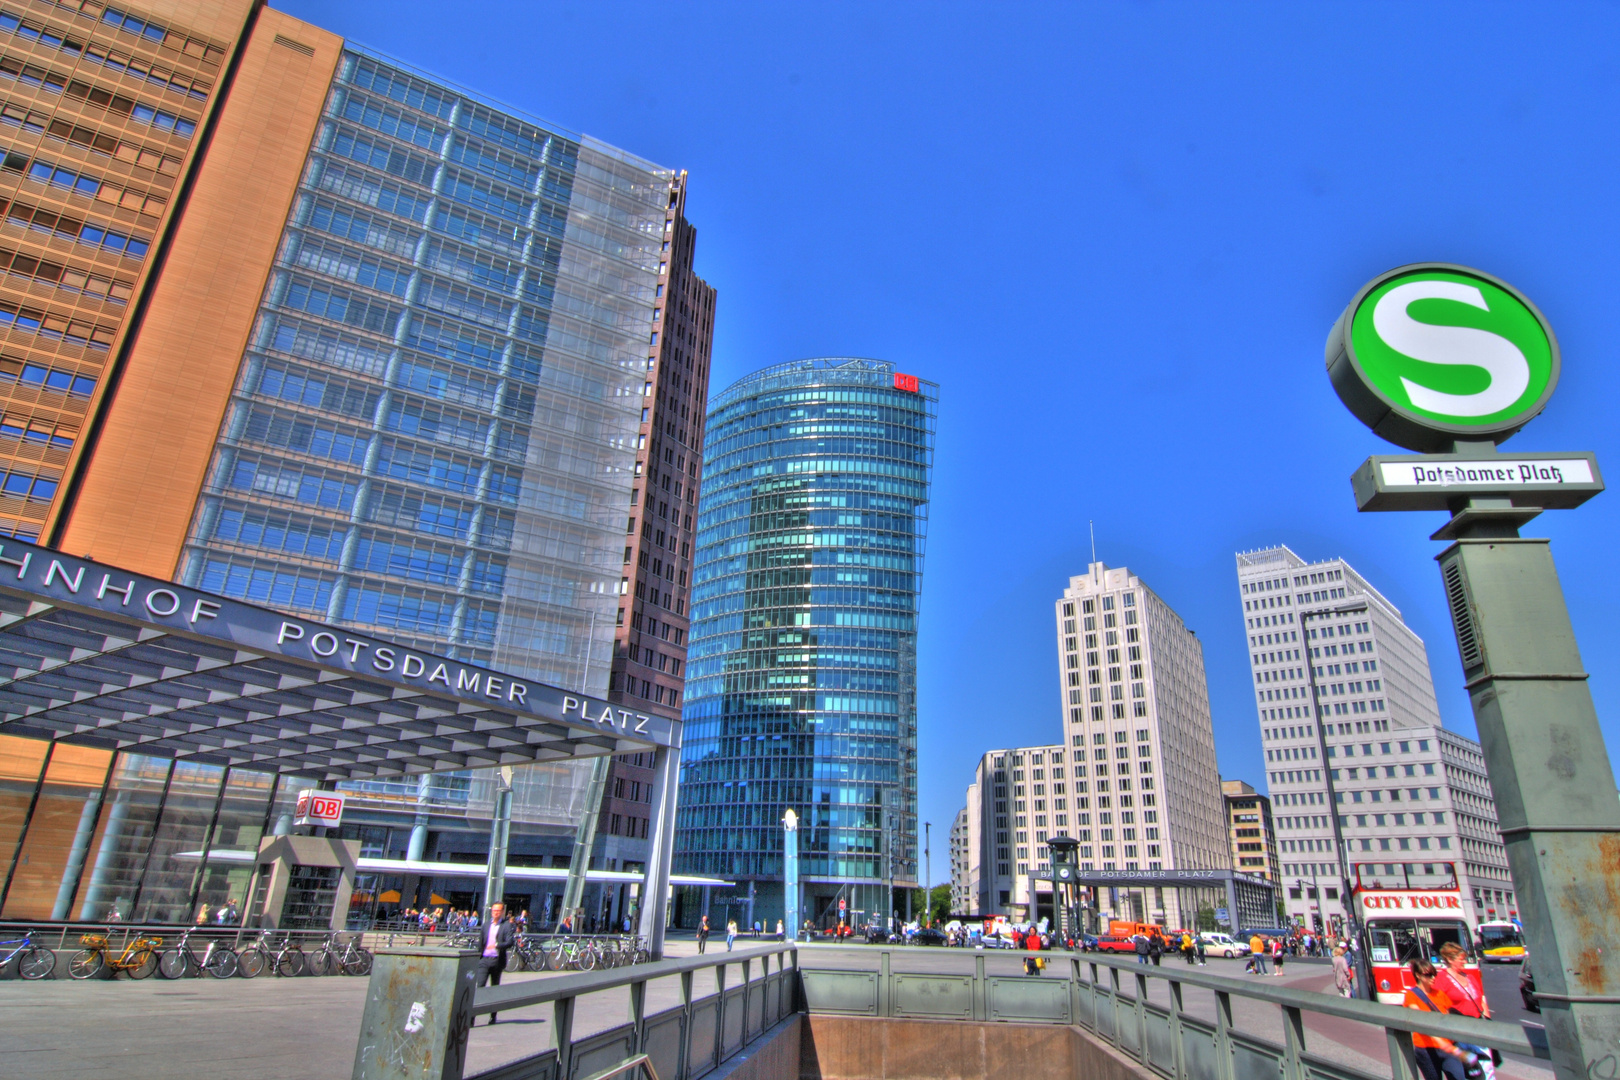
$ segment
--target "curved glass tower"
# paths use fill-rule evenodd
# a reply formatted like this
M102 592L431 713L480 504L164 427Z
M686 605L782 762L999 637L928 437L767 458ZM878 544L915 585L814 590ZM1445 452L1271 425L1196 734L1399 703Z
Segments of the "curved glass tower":
M710 402L698 522L680 795L675 852L677 868L737 881L737 888L708 898L694 892L681 897L678 921L692 926L706 906L712 925L757 920L772 928L783 912L783 815L790 807L799 814L801 916L825 926L843 915L855 923L885 915L890 888L916 882L916 634L938 387L873 359L823 358L778 365L745 377Z

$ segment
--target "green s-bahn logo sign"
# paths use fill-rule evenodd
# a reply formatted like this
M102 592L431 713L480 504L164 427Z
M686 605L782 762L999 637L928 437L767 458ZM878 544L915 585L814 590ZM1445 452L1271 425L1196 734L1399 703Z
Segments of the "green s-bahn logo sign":
M1445 264L1413 264L1384 273L1362 288L1340 317L1327 341L1327 366L1336 390L1349 409L1375 432L1401 446L1424 452L1449 450L1454 439L1501 442L1541 412L1556 385L1560 364L1558 345L1548 322L1529 300L1511 286L1477 270Z

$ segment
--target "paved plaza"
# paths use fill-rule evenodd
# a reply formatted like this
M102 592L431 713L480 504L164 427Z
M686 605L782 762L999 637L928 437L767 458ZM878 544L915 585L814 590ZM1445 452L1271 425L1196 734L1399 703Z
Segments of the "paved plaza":
M344 977L213 981L200 979L170 982L154 976L147 981L0 981L0 1006L7 1021L0 1028L0 1080L76 1080L88 1076L162 1077L166 1080L345 1080L350 1074L368 981ZM552 1046L551 1005L503 1013L498 1024L473 1029L467 1071L474 1073ZM1306 1014L1308 1050L1376 1074L1389 1075L1383 1031L1365 1025ZM575 1024L576 1037L616 1026L628 1019L628 992L616 989L581 999ZM894 971L971 970L973 954L965 950L895 949ZM810 946L799 954L806 967L875 967L877 950L867 947ZM1275 1006L1234 998L1235 1021L1240 1029L1281 1042L1281 1018ZM1501 1019L1517 1019L1516 966L1487 969L1487 989ZM1292 962L1285 975L1267 982L1330 993L1331 972L1323 962ZM652 1014L679 1003L678 980L662 979L648 986L647 1011ZM1497 1072L1503 1080L1551 1080L1545 1064L1510 1060ZM1015 974L1022 970L1018 953L985 953L990 974ZM1213 1021L1213 1000L1209 993L1190 989L1185 996L1188 1010ZM1206 971L1240 976L1242 961L1211 960ZM701 996L714 992L712 973L700 973L693 989ZM673 941L668 953L675 958L696 952L692 941ZM556 977L551 973L510 975L506 983ZM1162 984L1151 995L1152 1000L1168 1003ZM736 985L741 970L732 968L727 985ZM710 955L725 950L711 941Z

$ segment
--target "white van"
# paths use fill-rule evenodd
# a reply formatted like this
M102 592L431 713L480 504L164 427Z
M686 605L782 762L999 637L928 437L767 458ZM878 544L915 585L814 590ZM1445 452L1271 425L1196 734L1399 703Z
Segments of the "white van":
M1249 944L1237 941L1224 932L1203 932L1198 934L1207 954L1228 957L1248 956L1250 950Z

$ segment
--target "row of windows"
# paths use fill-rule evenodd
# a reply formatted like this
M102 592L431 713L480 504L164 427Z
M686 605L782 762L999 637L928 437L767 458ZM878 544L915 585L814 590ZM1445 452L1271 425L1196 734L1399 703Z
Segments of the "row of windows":
M0 418L0 437L21 439L30 442L44 444L57 449L71 449L78 435L77 423L71 424L60 422L44 416L33 417L9 413Z
M0 483L0 487L8 497L27 499L36 502L49 503L55 496L60 482L56 479L38 476L32 473L13 468L10 472L0 472L3 479Z
M48 284L98 300L121 304L127 303L132 294L132 282L93 274L31 255L0 247L0 271Z
M90 246L122 254L132 258L144 258L150 247L150 241L87 223L72 217L13 201L7 207L4 200L0 200L0 207L5 207L7 223L50 233L56 236Z
M207 97L211 84L132 57L127 54L80 42L23 19L8 11L0 11L0 29L73 55L78 55L116 71L134 75L166 90L201 100ZM103 22L159 42L166 42L192 56L217 63L223 56L221 50L168 31L157 25L107 8L103 13Z
M165 132L171 132L189 140L195 133L197 125L194 121L165 110L95 88L88 84L8 56L0 56L0 75L14 79L23 84L82 100L113 115L125 117ZM107 66L125 67L115 62Z
M14 329L66 342L80 347L102 350L108 349L116 335L116 327L99 325L15 304L7 300L0 300L0 329Z
M29 133L58 139L102 155L167 176L177 176L181 160L177 156L141 146L63 119L53 119L45 114L14 103L0 104L0 123L20 128Z
M25 386L32 386L82 397L92 394L96 385L96 378L7 357L0 356L0 384L8 380L17 382Z

